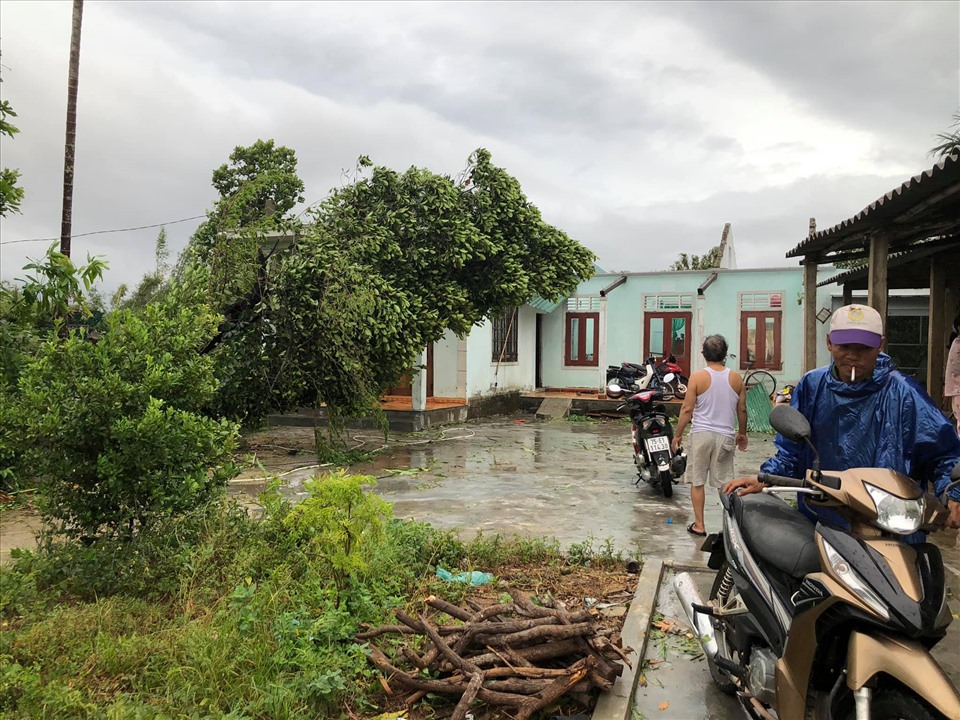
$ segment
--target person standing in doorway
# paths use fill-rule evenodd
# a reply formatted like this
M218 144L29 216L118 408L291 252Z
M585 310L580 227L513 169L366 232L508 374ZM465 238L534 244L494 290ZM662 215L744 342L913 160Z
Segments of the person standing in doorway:
M707 363L707 367L692 374L680 413L673 440L673 453L680 448L682 434L688 425L692 425L688 447L689 466L687 472L695 519L687 528L688 532L700 536L706 535L704 520L705 487L708 482L713 487L719 488L733 479L735 447L743 451L747 448L747 416L745 387L741 375L724 366L729 346L722 335L711 335L704 340L702 354ZM736 420L738 431L733 427Z
M960 433L960 313L953 322L945 374L945 381L944 396L950 399L953 414L958 433Z

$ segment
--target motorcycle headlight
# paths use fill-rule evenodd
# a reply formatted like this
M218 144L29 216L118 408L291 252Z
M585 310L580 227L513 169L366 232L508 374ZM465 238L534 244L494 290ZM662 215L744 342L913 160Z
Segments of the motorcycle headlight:
M829 563L834 573L844 585L862 600L875 612L885 620L889 620L890 616L884 602L866 582L839 553L833 546L821 538L822 543Z
M876 524L888 531L904 535L908 535L917 531L922 523L925 511L925 500L922 496L914 500L905 500L889 493L878 487L865 483L866 488L877 509L877 515Z

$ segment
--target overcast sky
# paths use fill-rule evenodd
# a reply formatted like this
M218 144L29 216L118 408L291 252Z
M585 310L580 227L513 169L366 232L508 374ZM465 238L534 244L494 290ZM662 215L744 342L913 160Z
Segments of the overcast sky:
M85 2L83 18L73 232L80 233L172 221L203 214L217 197L209 177L235 147L269 137L296 150L308 202L322 198L361 154L400 171L413 164L451 175L460 171L474 148L488 147L496 163L515 175L545 218L593 250L607 270L664 270L680 251L703 253L718 242L725 222L730 222L740 267L791 265L783 255L804 238L811 215L822 229L853 215L885 192L934 163L927 153L960 105L960 2L423 3ZM0 227L0 277L17 277L27 257L40 257L49 243L10 243L17 240L59 236L66 92L71 2L0 2L3 97L14 106L21 134L2 143L2 166L20 168L26 195L21 214L5 218ZM110 262L105 288L135 282L152 268L156 229L76 238L74 260L100 253ZM180 251L199 220L166 226L174 255Z

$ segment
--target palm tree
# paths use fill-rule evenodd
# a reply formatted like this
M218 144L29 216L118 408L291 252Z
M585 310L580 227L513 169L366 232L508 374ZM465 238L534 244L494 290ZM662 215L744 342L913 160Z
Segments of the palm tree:
M954 128L954 132L938 133L935 137L943 142L930 150L930 154L937 158L944 158L948 156L960 153L960 111L953 114L953 122L950 127Z
M76 138L76 113L78 86L80 46L83 0L74 0L73 5L72 25L68 81L68 96L66 126L63 195L60 252L69 258L71 247L73 181Z

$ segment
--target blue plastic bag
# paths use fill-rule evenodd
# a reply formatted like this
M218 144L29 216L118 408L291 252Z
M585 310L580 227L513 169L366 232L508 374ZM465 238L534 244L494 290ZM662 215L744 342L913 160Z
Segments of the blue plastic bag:
M492 582L494 578L493 574L477 571L459 573L455 575L442 568L438 567L436 571L436 576L444 581L468 583L473 586L478 586L488 584Z

